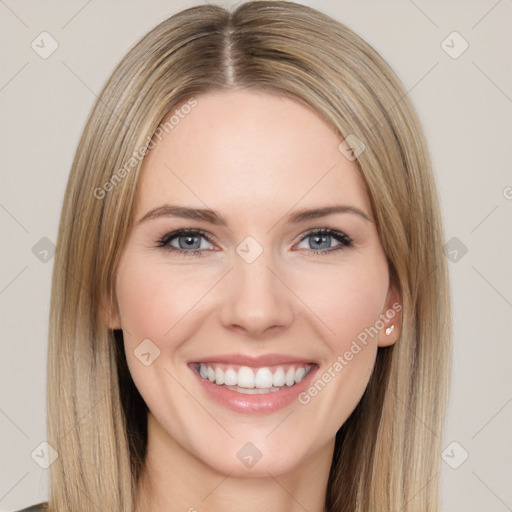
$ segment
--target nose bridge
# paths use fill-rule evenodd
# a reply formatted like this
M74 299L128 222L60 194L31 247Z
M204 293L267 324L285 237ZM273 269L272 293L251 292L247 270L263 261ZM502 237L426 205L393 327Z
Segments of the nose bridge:
M227 290L223 303L221 316L223 324L227 327L236 325L255 335L260 334L272 326L285 326L291 322L293 315L291 300L291 294L279 277L278 266L271 248L265 248L252 237L248 237L237 246L233 261L233 269L228 279Z

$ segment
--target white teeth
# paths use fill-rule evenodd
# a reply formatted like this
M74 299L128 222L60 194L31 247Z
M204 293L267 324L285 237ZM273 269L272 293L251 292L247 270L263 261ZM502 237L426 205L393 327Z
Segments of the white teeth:
M272 380L273 386L280 387L284 386L285 382L285 373L282 367L279 367L273 374Z
M244 388L255 388L255 378L254 373L249 367L243 366L238 370L238 381L237 383L239 387Z
M236 385L238 380L237 373L234 369L230 368L225 371L224 376L224 384L228 386L231 385Z
M290 367L286 374L285 381L286 385L290 387L291 386L295 383L295 371L293 367Z
M279 367L274 371L267 367L260 368L255 371L251 368L246 366L241 366L237 371L232 368L223 369L215 364L209 365L202 363L199 366L199 374L205 379L218 385L224 385L229 388L244 393L255 394L263 392L276 391L285 386L290 387L302 381L311 369L311 365L299 366L290 366L286 373L282 367Z
M299 383L304 377L306 373L306 372L305 368L301 367L297 369L297 370L295 373L295 379L294 377L295 383Z
M260 368L257 372L255 378L255 388L268 388L272 387L273 383L273 378L272 373L269 368Z
M224 373L220 368L216 368L215 371L215 380L216 384L221 385L224 383Z

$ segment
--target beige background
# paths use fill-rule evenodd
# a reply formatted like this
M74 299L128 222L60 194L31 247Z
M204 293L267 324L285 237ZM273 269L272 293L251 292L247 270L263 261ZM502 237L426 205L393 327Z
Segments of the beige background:
M508 0L457 1L395 0L386 2L321 0L304 2L333 16L360 34L386 58L402 80L421 117L431 150L441 197L447 242L452 239L450 269L453 289L454 353L453 383L443 444L447 448L442 470L442 512L512 512L512 264L512 57L511 53L512 2ZM165 0L135 1L52 1L0 0L1 48L2 63L0 81L2 159L0 196L1 246L0 303L1 307L0 482L0 510L10 511L47 498L47 470L41 469L30 456L45 438L45 393L48 314L52 266L51 251L45 258L45 237L54 243L65 184L78 138L97 93L125 51L152 27L174 13L197 2ZM44 60L31 47L31 42L45 30L59 43L56 51ZM450 57L440 44L456 30L470 46L457 58ZM463 41L453 36L447 40L451 53L461 50ZM466 451L470 456L462 463Z

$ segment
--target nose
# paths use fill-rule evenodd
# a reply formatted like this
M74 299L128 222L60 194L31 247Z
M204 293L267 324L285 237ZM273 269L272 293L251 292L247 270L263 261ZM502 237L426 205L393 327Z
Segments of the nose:
M263 338L269 330L274 334L276 328L285 328L291 324L294 315L293 306L293 292L286 286L286 281L274 264L269 251L265 251L254 261L250 264L236 254L234 261L234 267L223 283L224 290L220 318L224 327L233 330L243 331L248 337Z

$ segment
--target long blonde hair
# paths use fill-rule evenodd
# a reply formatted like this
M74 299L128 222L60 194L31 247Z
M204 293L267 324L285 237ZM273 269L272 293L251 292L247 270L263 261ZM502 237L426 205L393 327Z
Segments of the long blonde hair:
M162 22L132 48L113 71L90 114L74 158L63 205L54 264L50 321L48 369L48 440L60 456L50 468L50 512L97 510L132 512L147 442L146 408L129 375L122 346L122 332L109 330L105 322L115 305L115 278L118 261L132 222L134 196L142 159L160 122L170 110L205 91L237 87L258 89L295 98L314 108L343 138L354 135L367 147L356 160L367 187L382 245L388 260L391 281L400 292L403 304L401 334L395 346L379 348L373 375L359 404L337 434L325 504L327 512L437 511L442 427L445 409L451 347L451 321L448 277L439 204L428 152L417 116L400 81L379 54L346 26L309 7L285 1L244 2L231 12L218 6L203 5L187 9Z

